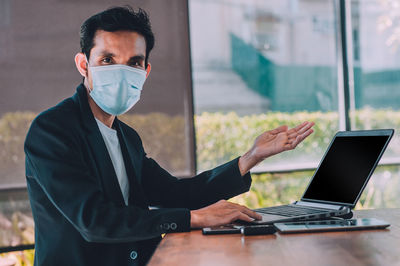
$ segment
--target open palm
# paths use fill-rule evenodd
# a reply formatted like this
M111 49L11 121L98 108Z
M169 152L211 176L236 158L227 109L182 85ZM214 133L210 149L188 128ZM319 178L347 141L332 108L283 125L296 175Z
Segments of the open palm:
M291 129L286 126L281 126L275 129L265 132L256 138L253 149L256 154L257 158L263 159L287 150L291 150L295 148L302 141L314 131L310 128L315 124L312 122L303 122L303 123Z

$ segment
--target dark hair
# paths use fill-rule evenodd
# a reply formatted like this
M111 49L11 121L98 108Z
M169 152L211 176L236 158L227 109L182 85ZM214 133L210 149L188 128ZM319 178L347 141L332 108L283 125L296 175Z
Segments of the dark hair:
M109 32L113 32L123 30L137 32L145 38L146 46L146 52L145 65L147 68L148 59L150 52L154 46L154 38L148 14L144 10L139 8L136 12L132 7L128 6L120 7L112 7L89 18L82 24L80 32L80 41L81 51L87 56L88 60L90 56L90 52L94 45L94 37L97 30L103 30Z

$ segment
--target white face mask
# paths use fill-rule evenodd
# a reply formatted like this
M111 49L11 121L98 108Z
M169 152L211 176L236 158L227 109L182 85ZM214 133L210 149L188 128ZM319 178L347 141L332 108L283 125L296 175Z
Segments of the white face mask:
M111 115L121 115L129 110L139 101L142 87L146 79L146 71L124 65L116 64L114 65L88 67L92 77L93 88L90 92L91 97L102 110Z

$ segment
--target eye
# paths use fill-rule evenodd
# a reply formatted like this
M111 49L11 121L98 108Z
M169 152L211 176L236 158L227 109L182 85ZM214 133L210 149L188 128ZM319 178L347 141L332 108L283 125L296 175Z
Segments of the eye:
M112 59L110 57L106 57L102 59L101 62L105 64L108 64L112 63Z
M136 62L138 61L131 63L131 66L134 67L141 67L141 66L140 62Z

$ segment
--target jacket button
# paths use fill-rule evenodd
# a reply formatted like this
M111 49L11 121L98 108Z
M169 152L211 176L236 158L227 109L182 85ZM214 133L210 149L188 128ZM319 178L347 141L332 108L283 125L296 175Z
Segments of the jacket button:
M170 229L171 227L172 230L176 230L177 226L177 224L175 223L171 223Z
M163 226L165 230L169 230L170 229L170 225L168 223L164 223L164 225Z
M136 251L132 251L130 254L130 258L133 260L135 260L136 259L138 255Z

